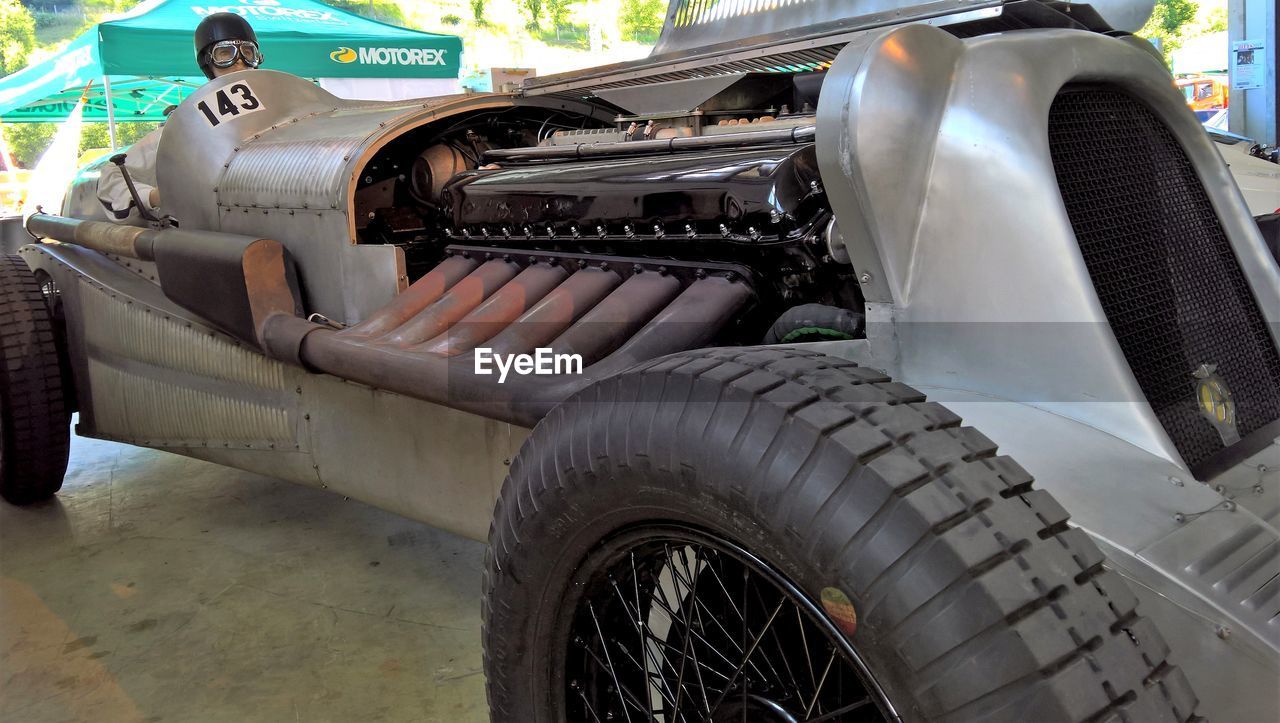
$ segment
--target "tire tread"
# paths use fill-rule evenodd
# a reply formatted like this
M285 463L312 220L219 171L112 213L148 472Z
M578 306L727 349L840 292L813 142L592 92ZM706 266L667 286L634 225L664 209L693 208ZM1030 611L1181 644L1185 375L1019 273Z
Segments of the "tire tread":
M0 457L0 496L14 504L27 504L48 498L60 490L69 455L69 421L68 400L64 393L62 364L55 338L54 323L35 276L18 255L0 255L0 402L3 406L3 453Z
M645 470L669 485L719 462L706 458L720 448L741 468L786 471L780 486L728 482L746 508L811 554L817 567L839 573L844 561L858 561L844 572L847 588L858 591L859 619L884 621L874 633L900 649L925 717L943 720L1006 719L1194 721L1195 697L1152 622L1136 613L1136 600L1085 533L1069 526L1066 510L984 434L965 426L953 412L877 372L800 348L773 347L705 350L673 355L604 382L559 406L534 430L501 490L485 572L484 638L489 697L495 720L519 720L524 703L510 697L507 627L518 613L493 603L502 561L519 557L520 533L538 506L524 495L571 498L615 467L647 465ZM561 456L562 439L587 440L588 450ZM679 407L670 426L662 417L662 405ZM539 460L538 474L529 474L523 460ZM990 667L979 676L974 667L985 660ZM568 416L584 427L566 429ZM646 455L667 445L660 459Z

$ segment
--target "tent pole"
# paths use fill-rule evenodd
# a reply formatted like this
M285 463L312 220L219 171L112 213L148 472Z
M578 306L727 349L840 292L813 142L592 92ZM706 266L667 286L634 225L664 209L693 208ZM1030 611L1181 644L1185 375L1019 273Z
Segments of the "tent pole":
M109 76L104 75L103 80L104 96L106 107L108 124L109 140L112 151L117 148L116 124L115 120L112 94Z

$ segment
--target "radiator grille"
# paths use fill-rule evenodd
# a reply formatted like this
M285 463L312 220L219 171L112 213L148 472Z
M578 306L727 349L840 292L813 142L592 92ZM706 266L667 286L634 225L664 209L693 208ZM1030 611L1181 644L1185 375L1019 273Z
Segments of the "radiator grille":
M1050 149L1064 203L1103 309L1142 390L1186 462L1193 470L1226 447L1216 428L1199 413L1194 372L1202 364L1213 364L1234 395L1239 434L1243 437L1280 417L1280 355L1231 247L1191 163L1170 131L1145 104L1118 88L1091 86L1064 88L1052 105L1049 118Z

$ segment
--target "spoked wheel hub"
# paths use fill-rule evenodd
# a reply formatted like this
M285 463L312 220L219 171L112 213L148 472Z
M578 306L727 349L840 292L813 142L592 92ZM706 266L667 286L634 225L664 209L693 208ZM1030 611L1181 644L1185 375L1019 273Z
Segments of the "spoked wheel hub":
M770 565L731 542L699 530L671 525L632 528L603 541L578 568L574 588L582 592L561 617L565 707L568 720L734 723L751 720L770 723L896 721L894 709L855 650L819 606Z

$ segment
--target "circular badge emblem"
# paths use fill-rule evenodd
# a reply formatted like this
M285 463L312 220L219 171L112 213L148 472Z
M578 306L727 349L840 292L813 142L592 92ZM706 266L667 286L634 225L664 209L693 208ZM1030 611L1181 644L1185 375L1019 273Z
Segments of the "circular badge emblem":
M840 589L833 587L825 587L820 594L820 599L824 609L839 629L848 636L853 637L857 627L857 617L855 608L849 597Z

